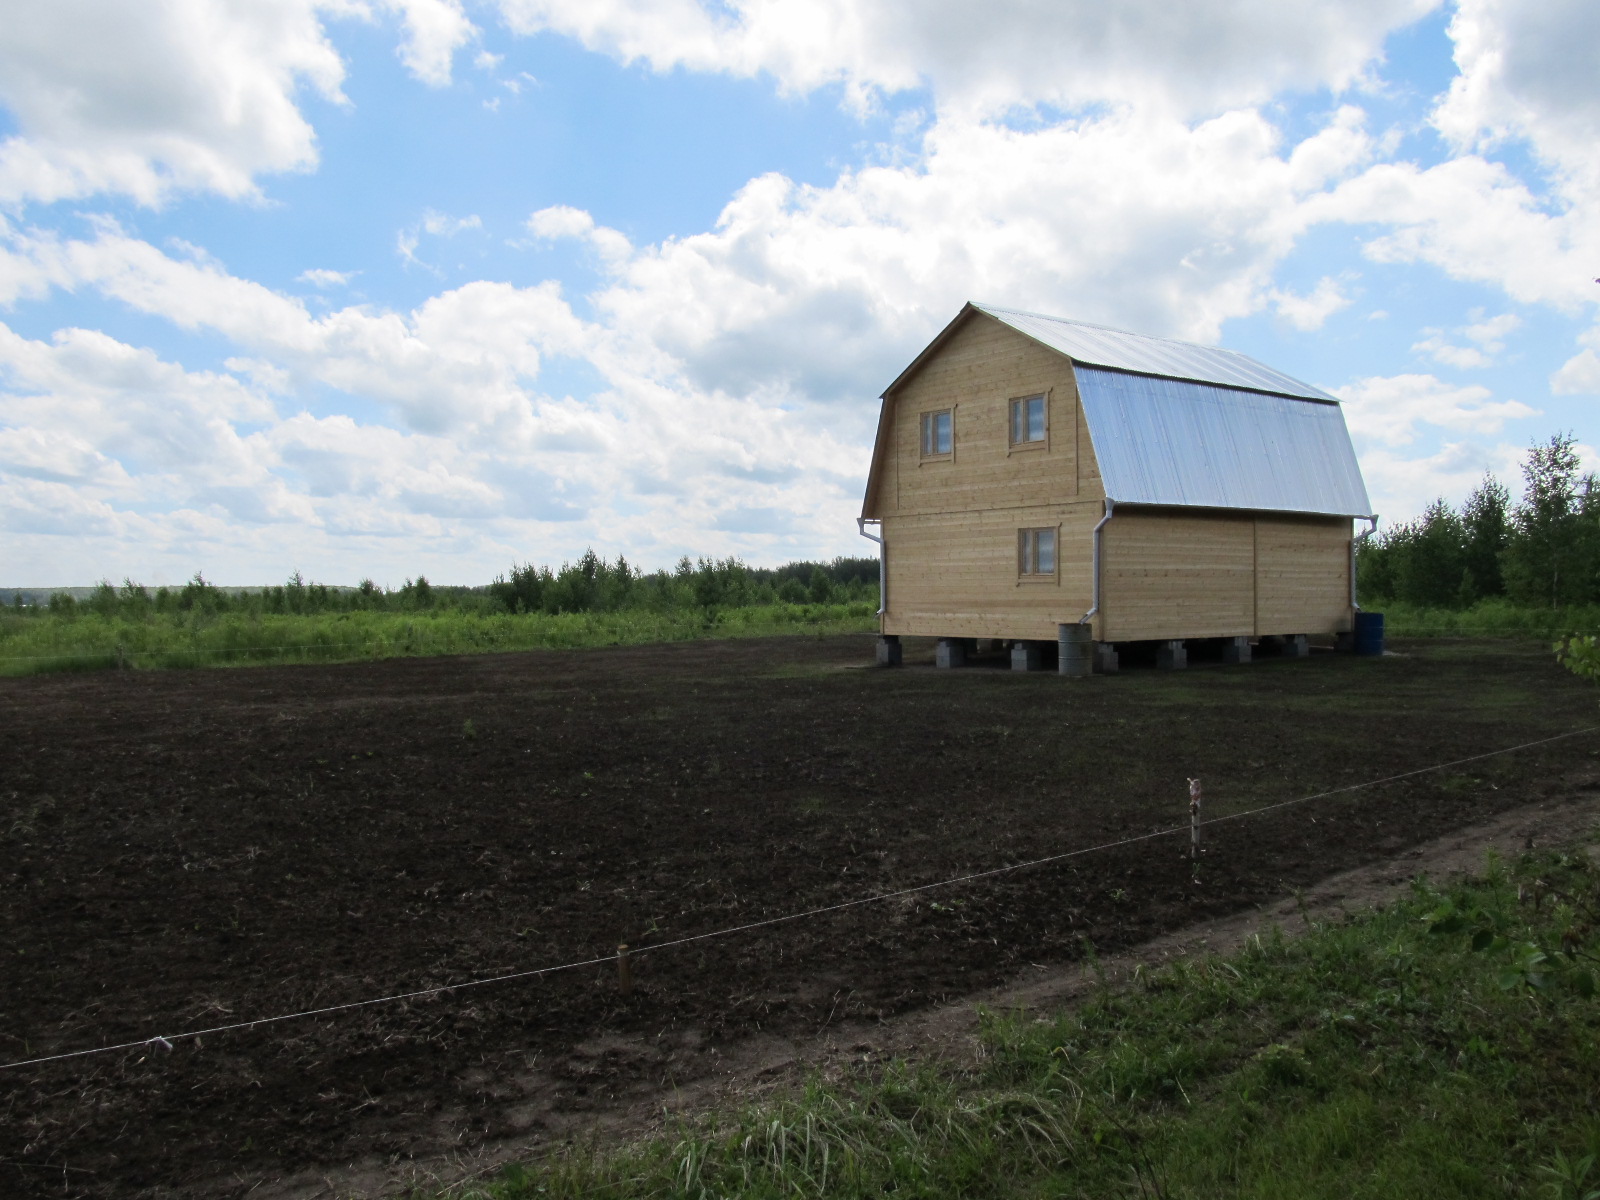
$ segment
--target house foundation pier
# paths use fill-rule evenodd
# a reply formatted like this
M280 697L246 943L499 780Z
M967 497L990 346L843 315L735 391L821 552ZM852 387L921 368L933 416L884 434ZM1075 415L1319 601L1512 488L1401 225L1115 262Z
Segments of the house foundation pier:
M1043 648L1037 641L1017 641L1012 646L1010 654L1011 670L1025 672L1041 670L1043 658Z
M876 661L878 666L898 666L902 664L902 646L898 635L883 635L877 640L876 651Z
M968 647L968 638L940 638L937 644L935 654L935 666L942 669L950 669L962 667L966 663Z
M1188 664L1188 654L1184 640L1158 641L1156 658L1158 669L1175 670L1185 669Z

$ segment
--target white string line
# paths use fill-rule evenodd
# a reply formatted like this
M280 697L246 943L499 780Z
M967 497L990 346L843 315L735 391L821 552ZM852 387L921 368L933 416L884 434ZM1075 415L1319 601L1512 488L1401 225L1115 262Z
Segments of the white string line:
M618 961L621 955L616 953L579 961L308 1010L1 1064L2 1070L136 1048L159 1047L170 1051L176 1041L433 995L456 990L540 976ZM1191 826L1184 824L1044 857L972 873L940 881L872 895L645 946L630 951L631 957L923 892L1000 875L1184 832ZM1373 780L1333 789L1203 821L1202 825L1216 824L1421 775L1598 731L1600 726L1593 726Z
M620 956L613 954L587 960L508 974L461 983L433 987L381 997L167 1035L159 1035L128 1042L1 1064L1 1070L129 1049L157 1047L170 1050L174 1041L251 1028L258 1026L438 994L443 992L532 977L614 961Z
M1584 734L1600 731L1600 726L1592 726L1506 748L1500 749L1394 775L1377 780L1336 788L1304 797L1276 803L1241 812L1208 819L1200 822L1202 826L1224 822L1367 787L1377 786L1431 772L1450 768Z

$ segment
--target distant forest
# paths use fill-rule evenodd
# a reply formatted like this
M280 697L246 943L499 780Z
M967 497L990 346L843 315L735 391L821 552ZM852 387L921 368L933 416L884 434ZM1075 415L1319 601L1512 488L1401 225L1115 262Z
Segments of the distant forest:
M1593 473L1580 473L1580 461L1571 434L1559 434L1531 448L1522 466L1523 494L1515 503L1507 486L1488 474L1457 511L1440 498L1416 519L1391 526L1357 542L1360 601L1369 608L1386 601L1429 608L1464 609L1485 600L1503 599L1523 608L1559 609L1600 603L1600 482Z
M0 605L15 613L93 614L131 618L160 613L308 614L338 612L589 613L734 608L780 604L822 604L877 599L878 560L874 557L836 558L827 562L794 562L775 568L750 567L737 558L681 558L672 570L641 571L621 557L610 563L588 549L577 561L558 567L522 563L485 586L434 586L421 574L392 591L365 580L352 589L305 581L298 572L282 585L257 589L218 588L198 574L182 587L150 589L130 580L102 583L83 599L62 591L48 598L0 593ZM1486 600L1503 600L1522 608L1560 609L1600 604L1600 478L1581 471L1574 437L1564 432L1531 447L1522 466L1523 490L1519 500L1493 475L1487 475L1458 510L1439 498L1414 520L1392 525L1357 540L1359 594L1364 607L1390 602L1424 608L1466 609Z
M197 574L182 587L150 589L128 579L118 586L105 580L82 599L63 591L38 599L21 593L0 593L0 604L17 613L86 614L134 619L155 614L310 614L348 612L581 613L731 608L780 604L822 604L877 599L878 562L875 557L836 558L828 562L795 562L774 568L749 567L738 559L681 558L673 569L644 573L620 557L609 563L590 550L558 569L532 564L518 565L489 584L475 587L435 586L420 574L392 591L365 580L352 589L307 581L297 572L282 585L256 589L220 588Z

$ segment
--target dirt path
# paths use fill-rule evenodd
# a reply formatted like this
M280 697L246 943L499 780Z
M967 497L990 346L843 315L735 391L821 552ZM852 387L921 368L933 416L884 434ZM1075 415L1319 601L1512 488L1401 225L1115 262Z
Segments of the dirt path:
M1098 961L1094 972L1084 965L1031 967L1014 981L935 1008L875 1022L841 1021L804 1036L753 1036L723 1047L719 1059L706 1077L591 1117L567 1131L572 1139L622 1140L660 1129L666 1119L760 1101L813 1075L835 1077L865 1065L889 1061L937 1058L969 1066L980 1057L977 1010L1050 1013L1070 1005L1093 988L1121 983L1136 967L1156 966L1188 955L1235 952L1251 937L1276 927L1291 935L1309 925L1385 904L1419 875L1440 882L1481 871L1490 852L1509 859L1529 848L1571 845L1600 829L1600 795L1549 798L1506 811L1483 823L1455 831L1389 859L1334 874L1293 894L1228 917L1201 921ZM535 1143L512 1140L484 1149L396 1167L372 1161L335 1170L313 1170L266 1182L252 1195L265 1200L345 1200L394 1196L412 1188L436 1188L489 1174L502 1165L550 1147L547 1135ZM627 1050L629 1038L615 1039L614 1049Z

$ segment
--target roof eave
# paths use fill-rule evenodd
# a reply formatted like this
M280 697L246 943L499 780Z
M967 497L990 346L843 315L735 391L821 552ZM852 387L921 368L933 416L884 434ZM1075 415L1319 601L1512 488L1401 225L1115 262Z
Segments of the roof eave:
M1120 500L1113 496L1107 497L1119 510L1128 508L1179 509L1190 511L1225 513L1267 513L1286 516L1317 517L1332 519L1371 521L1377 519L1377 514L1333 512L1327 510L1280 507L1250 507L1235 505L1207 504L1188 504L1172 501Z

